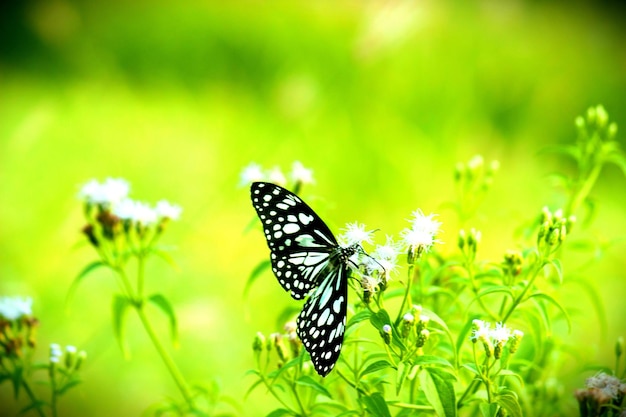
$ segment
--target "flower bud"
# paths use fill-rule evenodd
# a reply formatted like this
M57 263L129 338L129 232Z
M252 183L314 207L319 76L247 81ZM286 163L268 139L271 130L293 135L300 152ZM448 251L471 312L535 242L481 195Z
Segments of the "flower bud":
M257 332L253 341L253 343L252 347L254 352L261 352L266 343L266 341L265 337L261 332Z
M422 330L418 332L417 343L416 342L417 347L423 347L427 340L428 340L430 333L428 329L422 329Z
M577 118L576 116L575 123L576 127L580 130L583 130L585 127L585 121L583 117L582 116L578 116Z
M616 123L613 122L609 124L607 131L607 139L609 140L613 140L615 137L617 133L618 129L618 127Z
M522 339L524 335L523 331L517 330L513 330L512 334L512 338L510 343L509 346L509 350L511 354L513 354L517 351Z
M596 115L597 125L601 128L605 127L607 123L609 118L608 114L602 105L598 105L597 107L596 105Z
M75 361L76 351L77 351L76 347L69 345L67 347L66 345L65 363L66 369L70 370L71 369L73 368Z
M280 362L285 363L288 359L288 352L283 340L283 336L280 334L276 333L275 342L275 346Z
M413 327L415 321L414 316L410 313L406 313L403 317L401 325L401 337L404 338L408 337L409 334Z
M390 325L389 324L384 324L380 333L385 343L385 344L389 345L391 343L392 337L392 329Z
M465 230L461 229L459 232L458 241L457 239L457 244L460 250L463 251L464 247L465 247L467 238Z
M615 353L618 360L622 355L624 352L624 337L620 336L619 338L618 336L615 346Z
M465 169L464 164L459 162L455 165L454 174L454 178L455 182L460 182L463 177L463 176Z
M76 361L74 370L77 371L79 370L82 364L85 360L87 356L86 352L82 350L78 352L76 359Z

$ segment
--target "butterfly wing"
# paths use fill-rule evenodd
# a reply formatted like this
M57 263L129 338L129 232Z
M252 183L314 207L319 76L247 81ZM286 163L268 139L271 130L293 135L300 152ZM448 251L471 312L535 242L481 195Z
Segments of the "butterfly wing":
M336 239L328 227L306 203L293 193L277 185L264 182L254 182L251 187L251 197L253 205L262 223L268 246L271 252L271 262L273 271L281 285L296 299L302 299L314 288L322 282L319 278L321 272L328 267L330 254L338 248Z
M336 265L331 261L321 274L321 284L316 288L307 301L297 320L297 334L310 354L314 367L319 375L326 376L333 368L340 354L346 323L347 295L347 281L348 267L343 264Z

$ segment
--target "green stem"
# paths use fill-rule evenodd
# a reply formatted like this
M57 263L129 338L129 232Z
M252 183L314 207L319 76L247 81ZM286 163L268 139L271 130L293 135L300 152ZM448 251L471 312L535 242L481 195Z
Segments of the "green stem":
M151 324L146 315L143 307L143 303L134 306L137 312L147 333L173 378L190 409L194 409L192 397L186 382L183 376L167 351L163 346L157 336Z
M505 323L517 307L522 301L528 291L532 286L539 273L545 264L545 256L541 254L535 265L535 267L531 275L531 278L528 283L523 289L521 293L516 297L509 309L500 322Z
M36 405L35 409L40 417L44 417L46 416L42 409L41 410L41 405L26 380L22 380L22 385L32 402L32 403ZM52 415L56 416L55 402L54 400L55 396L53 391Z
M593 167L591 171L583 183L574 194L568 205L567 215L571 215L575 213L575 212L586 198L595 184L600 173L602 168L602 164L598 164Z
M408 280L405 291L404 295L396 320L396 326L400 322L406 303L407 305L407 300L410 300L410 294L413 278L414 263L408 266Z

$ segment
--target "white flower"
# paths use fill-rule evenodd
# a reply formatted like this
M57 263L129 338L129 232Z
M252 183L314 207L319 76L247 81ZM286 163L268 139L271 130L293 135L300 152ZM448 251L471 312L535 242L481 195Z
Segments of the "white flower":
M77 348L75 346L71 345L67 345L66 347L66 351L71 354L73 354L77 352Z
M424 215L420 209L413 212L413 218L411 221L411 228L406 228L400 233L406 246L410 248L419 249L427 252L433 244L438 242L435 238L436 234L438 233L441 222L434 220L434 214Z
M263 173L261 166L253 162L249 163L242 171L240 175L240 186L246 186L254 182L261 181L265 180L265 176Z
M5 296L0 298L0 315L7 320L15 320L28 315L32 315L32 298L28 297L23 298L19 297L13 297Z
M391 272L397 268L398 246L396 243L394 243L391 237L387 235L387 241L385 245L377 245L375 249L371 254L371 255L385 271L387 278L388 279Z
M182 211L181 207L177 205L174 205L165 200L160 200L162 201L157 202L155 210L159 218L167 218L173 220L178 220Z
M365 231L365 225L357 222L347 224L344 233L340 235L338 239L342 244L342 246L350 246L356 244L362 244L362 242L372 243L372 231Z
M611 398L617 398L620 392L626 390L626 385L621 380L614 376L609 375L605 373L600 373L596 375L587 379L586 384L587 388L598 388L605 394Z
M148 226L156 222L158 217L156 211L147 204L142 202L136 201L135 204L133 220L140 224L144 226Z
M53 362L57 363L63 354L60 345L56 343L52 343L51 345L50 343L50 361Z
M507 325L501 323L497 323L496 328L490 331L490 335L495 343L503 343L507 341L511 336L511 330L505 326Z
M481 340L485 341L490 339L491 335L490 323L481 320L475 319L473 323L474 328L472 332L471 340L475 341L477 340Z
M361 280L361 285L364 291L374 294L377 290L378 289L378 285L380 282L379 280L373 277L366 275L362 275Z
M127 197L130 187L126 180L119 178L107 178L104 183L100 183L96 180L91 180L82 187L79 193L79 197L87 202L95 204L114 204Z
M304 167L300 161L295 161L292 166L292 170L290 176L293 181L297 183L299 182L305 184L314 183L312 170Z
M133 220L135 215L136 206L136 202L130 198L126 198L117 203L112 209L113 214L121 219L126 220Z
M279 185L283 186L287 184L287 180L281 169L277 166L276 166L269 172L268 176L268 180L273 183Z

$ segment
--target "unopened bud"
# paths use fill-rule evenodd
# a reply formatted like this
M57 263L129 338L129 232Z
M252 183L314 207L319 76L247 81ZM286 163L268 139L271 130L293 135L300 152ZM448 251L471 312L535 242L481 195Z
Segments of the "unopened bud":
M380 333L385 343L385 344L389 345L391 343L392 337L392 329L390 325L389 324L384 324Z
M403 317L402 321L401 334L402 338L407 338L414 324L414 316L410 313L406 313Z
M77 349L73 346L69 345L66 348L65 361L65 365L67 369L72 369L74 365L75 358Z
M617 133L618 129L618 127L616 123L613 122L609 124L607 131L607 139L610 140L614 139Z
M597 107L596 105L596 115L597 125L601 128L605 127L607 123L609 118L608 114L602 105L598 105Z
M618 336L615 346L615 353L618 360L622 355L624 352L624 337L620 336L619 338Z
M458 240L457 243L460 250L463 251L464 247L465 247L467 238L465 230L461 229L459 232Z
M261 332L257 332L254 338L252 346L254 352L261 352L266 343L266 341L265 337Z
M509 350L511 354L515 353L518 349L524 334L522 331L518 330L513 330L509 345Z
M85 360L87 357L87 355L85 351L81 350L82 351L79 351L76 358L76 362L74 370L77 371L79 370L82 364Z
M418 346L416 347L423 347L427 340L428 340L430 333L428 329L422 329L418 334L417 341L416 345Z

